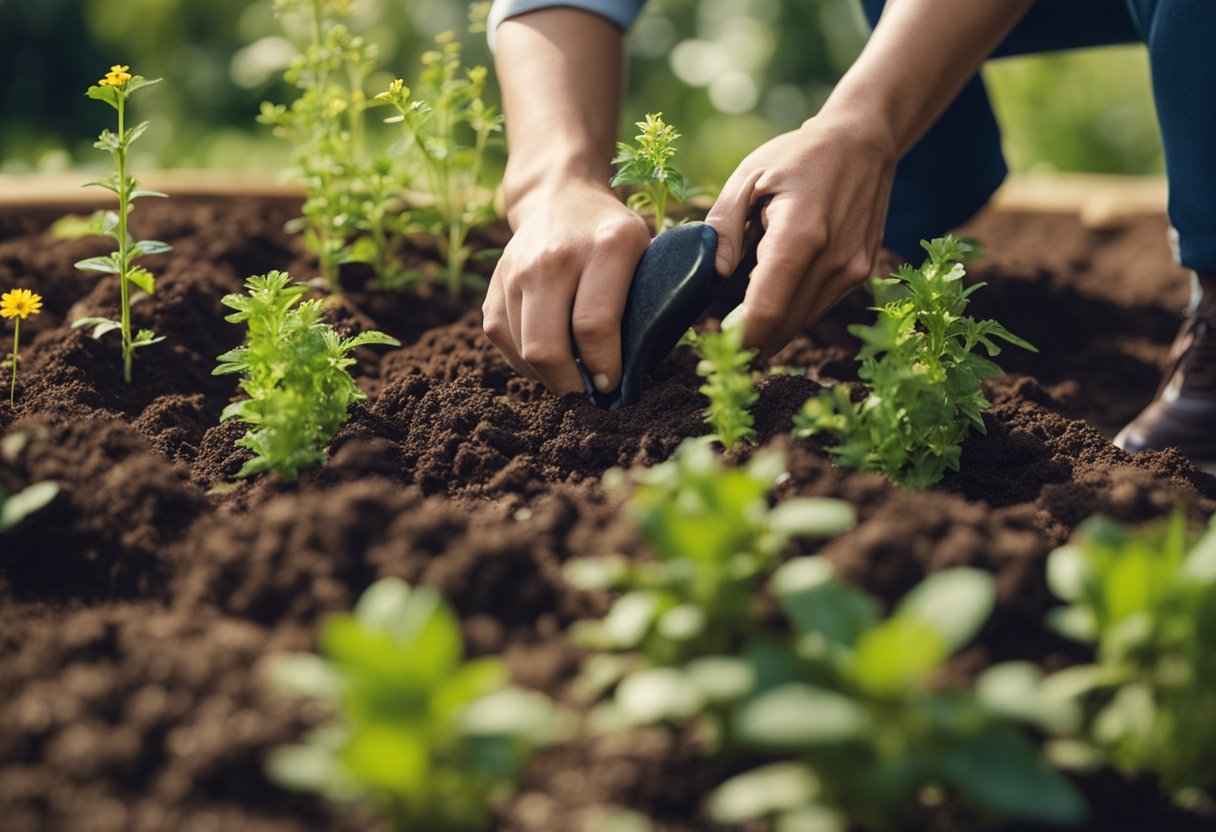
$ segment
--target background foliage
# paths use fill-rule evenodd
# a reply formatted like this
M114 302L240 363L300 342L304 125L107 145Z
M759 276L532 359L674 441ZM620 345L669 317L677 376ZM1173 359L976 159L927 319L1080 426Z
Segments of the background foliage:
M82 93L111 63L122 62L148 77L165 76L165 82L137 103L135 117L157 117L136 165L280 169L288 149L253 121L262 99L290 100L280 75L293 50L265 0L0 0L0 53L8 70L0 75L0 171L59 170L95 162L89 150L99 117ZM681 164L695 184L722 182L740 158L764 140L812 115L864 42L865 27L854 0L652 0L630 37L631 63L628 100L622 114L622 136L647 111L660 111L681 131ZM1133 46L996 62L985 70L1006 130L1008 154L1015 169L1156 172L1162 165L1143 47ZM370 80L370 92L382 90L393 77L415 78L420 54L436 32L465 28L466 4L460 0L359 0L356 28L380 48L383 73ZM469 64L491 60L482 35L465 35Z

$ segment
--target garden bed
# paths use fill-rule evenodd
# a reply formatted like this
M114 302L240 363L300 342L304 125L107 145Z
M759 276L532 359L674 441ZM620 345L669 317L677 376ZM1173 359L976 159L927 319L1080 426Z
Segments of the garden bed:
M373 579L391 575L437 587L460 612L472 653L503 653L517 680L579 708L570 685L581 655L562 635L572 621L605 610L607 597L571 589L559 569L570 556L643 551L639 538L599 479L609 467L657 464L686 437L705 433L692 358L679 353L662 366L640 405L608 414L576 395L558 399L512 373L480 331L479 302L425 287L410 295L376 292L354 271L329 313L344 333L379 328L404 342L401 350L361 349L355 375L370 397L334 439L330 462L287 485L268 477L232 482L248 454L233 447L244 428L217 420L236 390L231 376L211 376L216 356L237 344L242 330L225 322L219 299L251 274L287 267L299 278L312 274L300 242L280 230L295 210L285 201L178 201L139 205L138 233L173 244L174 252L147 260L160 279L156 296L134 307L135 320L169 339L137 355L133 384L123 384L117 344L68 327L77 316L114 313L117 284L73 269L73 261L105 252L104 241L54 242L44 231L52 216L0 216L0 287L28 287L44 295L46 312L25 322L17 406L0 405L0 432L6 436L0 486L56 479L62 491L49 507L0 540L0 812L5 830L317 830L367 828L370 820L272 787L261 771L265 753L318 721L318 712L270 690L257 671L264 657L285 649L309 649L324 614L348 609ZM1131 522L1160 517L1181 502L1197 521L1216 511L1216 482L1174 451L1128 456L1108 440L1151 397L1187 291L1186 275L1169 261L1163 216L1146 215L1094 232L1070 216L995 212L966 228L989 249L971 276L990 282L972 305L977 316L994 316L1039 347L1039 355L1009 349L999 360L1010 374L991 381L987 434L968 439L961 468L930 493L909 493L878 476L835 469L818 443L790 439L791 414L824 383L853 377L855 346L844 325L868 318L863 298L852 299L775 360L807 372L766 376L755 412L760 446L783 450L791 473L776 495L839 496L856 506L860 525L822 548L845 578L890 601L932 570L969 563L994 572L999 582L999 607L978 641L952 664L951 673L970 675L995 660L1028 659L1053 669L1084 655L1046 631L1045 555L1091 513ZM626 738L585 738L536 757L517 796L499 815L504 831L576 830L603 805L620 804L649 815L662 830L704 830L697 803L728 771L698 758L692 740L644 731ZM1089 829L1209 829L1214 820L1177 811L1148 783L1100 773L1081 782L1095 809ZM907 828L958 830L973 828L942 810L927 811ZM506 231L497 229L482 244L501 246Z

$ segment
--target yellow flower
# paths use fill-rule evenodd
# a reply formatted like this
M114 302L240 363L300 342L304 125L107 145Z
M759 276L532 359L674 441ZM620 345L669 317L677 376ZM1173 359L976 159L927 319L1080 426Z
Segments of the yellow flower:
M132 75L128 71L130 66L122 65L113 65L104 78L99 81L99 84L103 86L121 86L131 79Z
M18 317L23 320L32 314L37 314L41 312L42 302L41 296L27 289L15 289L0 296L0 317L9 318L14 318Z

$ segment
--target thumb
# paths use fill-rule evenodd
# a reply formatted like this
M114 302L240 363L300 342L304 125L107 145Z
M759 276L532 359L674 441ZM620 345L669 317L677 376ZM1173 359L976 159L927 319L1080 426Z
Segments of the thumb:
M744 175L737 169L725 186L707 215L705 222L715 229L718 235L718 243L715 258L715 269L722 278L730 277L741 259L744 234L754 196L756 183L762 172L754 171Z

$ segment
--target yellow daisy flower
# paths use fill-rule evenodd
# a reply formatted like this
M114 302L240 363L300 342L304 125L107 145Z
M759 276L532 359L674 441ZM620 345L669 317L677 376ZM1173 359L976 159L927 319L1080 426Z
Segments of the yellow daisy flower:
M19 318L23 320L32 314L40 314L42 306L42 297L27 289L15 289L0 296L0 317L9 318Z

